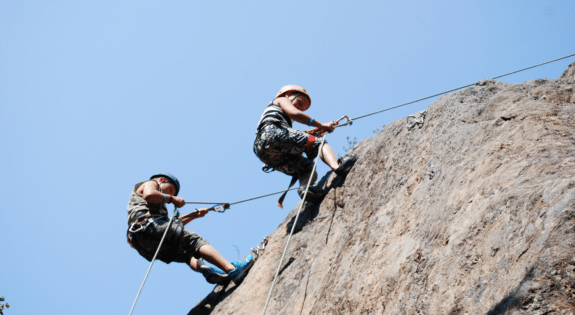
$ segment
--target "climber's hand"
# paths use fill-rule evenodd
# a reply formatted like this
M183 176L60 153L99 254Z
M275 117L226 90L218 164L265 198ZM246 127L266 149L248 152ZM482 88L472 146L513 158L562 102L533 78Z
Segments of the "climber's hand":
M334 130L336 125L335 121L332 120L331 122L327 123L322 123L320 127L319 128L326 131L330 133Z

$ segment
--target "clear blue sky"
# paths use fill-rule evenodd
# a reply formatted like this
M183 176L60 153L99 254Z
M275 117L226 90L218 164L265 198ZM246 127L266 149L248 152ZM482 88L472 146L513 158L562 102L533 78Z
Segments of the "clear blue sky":
M12 306L4 314L128 314L149 263L125 243L126 207L131 187L155 173L167 170L178 176L182 184L181 196L190 201L235 201L284 189L290 178L280 173L264 174L252 148L258 118L282 85L295 83L308 89L314 103L308 112L322 123L346 115L353 117L574 53L575 3L571 1L349 1L14 1L0 1L0 160L3 178L0 191L0 292ZM291 191L282 210L275 206L277 196L237 205L224 214L213 213L186 226L202 235L229 260L238 259L273 231L300 199ZM133 314L185 314L213 288L183 264L156 262ZM353 126L339 129L327 138L340 155L347 135L363 139L373 135L372 130L426 108L431 100L356 121ZM558 78L572 58L502 79L507 82L521 82L536 78ZM181 212L190 213L195 207L188 205ZM328 170L321 164L320 176Z

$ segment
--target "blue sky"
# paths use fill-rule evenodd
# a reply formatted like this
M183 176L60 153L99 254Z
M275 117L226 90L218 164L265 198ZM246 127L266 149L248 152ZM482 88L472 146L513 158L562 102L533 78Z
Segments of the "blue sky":
M126 207L131 187L155 173L167 171L177 175L182 184L180 196L189 201L235 201L284 189L290 178L280 173L264 174L252 148L256 125L263 110L285 83L305 86L313 100L308 113L322 123L346 115L354 117L574 53L575 5L572 1L355 1L242 1L0 1L0 163L4 179L0 191L0 293L12 307L4 314L128 314L149 264L125 243ZM238 259L274 230L300 198L293 192L286 198L284 211L275 206L276 196L234 206L224 214L213 213L186 226L202 235L229 260ZM185 314L213 288L183 264L156 262L133 314ZM337 153L342 154L346 135L363 139L373 135L373 129L427 108L429 100L360 120L352 126L338 129L327 138ZM557 78L575 57L501 79L507 82L522 82L535 78ZM187 205L181 212L192 212L195 206ZM324 174L328 168L320 163L319 174Z

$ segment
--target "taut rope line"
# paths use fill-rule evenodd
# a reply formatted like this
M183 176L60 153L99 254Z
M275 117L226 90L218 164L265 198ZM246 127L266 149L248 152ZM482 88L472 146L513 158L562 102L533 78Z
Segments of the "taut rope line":
M405 103L394 106L387 108L351 119L344 123L340 125L339 124L335 126L336 128L345 126L350 125L356 120L380 113L386 111L418 102L424 100L445 94L475 85L477 82L469 84L463 86L429 96ZM569 55L552 60L535 65L511 72L491 78L491 80L496 79L513 74L530 69L543 65L564 59L575 56L575 54ZM241 203L265 197L270 196L276 194L282 193L286 190L276 192L235 202L228 204L232 205ZM224 202L186 202L186 204L224 204ZM297 189L297 188L292 188L289 190Z
M283 190L276 192L251 198L238 201L231 203L228 204L231 205L232 205L241 203L253 200L258 199L269 196L285 192L287 190ZM226 202L186 202L186 204L223 204ZM293 190L298 188L296 187L292 188L288 189L290 190Z
M173 220L176 215L177 211L177 208L174 204L174 211L172 217L171 217L167 228L162 237L162 238L154 255L150 265L143 281L137 295L130 311L129 315L131 315L135 307L137 301L139 297L145 283L150 272L154 262L158 254L167 233L170 229Z
M293 233L311 183L312 176L309 180L299 209L296 215L290 234L275 275L262 314L264 315L270 300L280 269L282 263L286 253ZM475 85L477 82L446 91L422 98L409 102L387 108L351 119L340 125L336 125L335 128L350 125L354 122L353 121L393 109L445 94ZM174 205L174 213L170 219L169 224L159 244L155 254L134 302L130 314L131 315L141 292L166 235L177 212L177 209ZM521 69L491 78L491 80L496 79L543 65L571 57L575 56L575 54L571 54L566 56ZM237 204L285 192L286 190L281 191L277 192L229 203L229 205ZM186 204L223 204L225 203L213 202L186 202ZM321 152L325 141L326 135L323 135L321 145L319 151ZM321 159L317 159L312 170L312 175L316 168L317 162ZM296 187L287 190L288 191L298 188Z
M373 115L386 111L407 105L438 96L446 94L455 91L468 87L475 85L477 82L470 84L439 93L409 102L398 105L381 110L351 119L350 121L340 125L336 125L336 127L340 127L345 126L356 120ZM491 80L497 79L506 76L523 71L543 65L571 57L575 56L575 54L565 56L549 61L518 70L501 75L491 78Z
M305 193L295 218L285 247L283 252L275 275L263 310L261 315L265 315L266 310L270 300L282 263L286 253L300 213L306 198L312 177L310 177L306 187ZM336 125L336 127L340 127L352 124L354 120L360 119L369 116L389 110L417 102L423 100L458 90L475 85L475 82L464 86L430 96L413 101L388 108L375 112L354 118L340 125ZM536 67L542 65L556 61L570 57L575 56L575 54L566 56L522 69L498 76L491 78L492 80L515 73ZM321 152L326 136L325 134L322 138L322 142L319 151ZM317 159L312 170L312 175L315 170L317 163L320 159Z
M282 255L275 275L262 313L264 315L271 297L280 269L282 263L284 259L292 236L299 217L301 211L305 202L307 196L308 190L312 181L315 170L318 162L320 159L319 157L314 164L313 168L311 172L312 176L309 178L304 195L302 198L299 209L296 215L285 247ZM325 141L326 135L324 135L318 152L321 152Z

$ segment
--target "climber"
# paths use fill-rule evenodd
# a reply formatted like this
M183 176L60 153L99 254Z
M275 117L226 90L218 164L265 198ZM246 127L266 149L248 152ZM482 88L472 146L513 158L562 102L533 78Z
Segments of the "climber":
M315 127L320 133L326 131L331 133L337 124L333 121L326 123L322 123L305 113L311 104L311 99L306 90L299 86L293 85L286 85L280 89L275 98L267 107L263 113L257 127L257 134L253 148L255 155L266 164L263 171L276 170L294 177L292 184L299 178L298 193L302 199L311 175L313 184L317 178L317 173L312 174L313 161L319 153L320 158L340 177L345 177L355 162L356 156L347 156L338 160L329 144L324 143L322 152L318 152L322 140L316 135L293 129L291 124L294 120L300 123ZM325 196L326 192L315 186L310 186L306 200L313 203L319 202ZM281 208L282 195L278 204ZM307 158L302 155L305 151Z
M136 184L131 193L128 206L128 243L139 252L138 253L149 261L152 260L162 237L169 225L169 219L166 204L172 203L179 208L185 206L185 200L177 196L181 185L176 177L168 173L161 173L153 176L149 180ZM188 264L193 270L202 273L208 282L221 284L230 281L238 282L245 275L254 262L254 257L252 253L243 260L230 263L225 259L203 238L197 234L184 228L186 224L195 219L205 216L209 209L200 209L192 213L183 216L172 222L157 257L161 261L168 263L174 261ZM209 266L205 264L204 259L216 266Z

